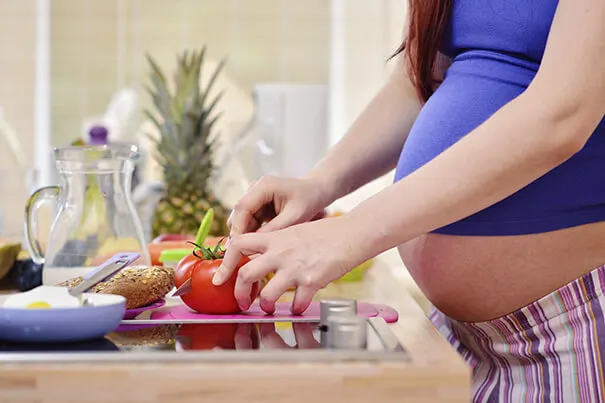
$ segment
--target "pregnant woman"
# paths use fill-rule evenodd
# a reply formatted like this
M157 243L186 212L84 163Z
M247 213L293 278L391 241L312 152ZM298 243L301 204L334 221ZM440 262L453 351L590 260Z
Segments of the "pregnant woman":
M254 184L236 206L231 218L232 239L222 267L213 279L217 285L230 276L242 254L253 257L239 272L235 294L242 308L248 308L250 287L271 271L276 274L259 295L262 309L272 313L276 299L291 286L297 287L292 309L295 313L305 310L315 292L363 261L396 246L406 267L435 308L430 318L473 368L474 398L478 402L605 402L605 266L605 66L605 0L411 0L408 37L397 53L395 72L346 134L309 175L303 178L264 178ZM341 217L312 221L325 206L396 167L396 182Z

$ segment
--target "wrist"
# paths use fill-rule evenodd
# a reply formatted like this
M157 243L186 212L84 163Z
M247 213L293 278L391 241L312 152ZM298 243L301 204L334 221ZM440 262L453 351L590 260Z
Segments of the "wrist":
M337 175L329 173L327 170L318 169L314 169L307 175L304 178L312 182L314 186L318 189L323 207L326 207L334 202L348 193L345 189L343 182Z
M373 249L371 244L367 242L367 226L363 223L358 222L356 218L348 212L340 216L329 218L329 220L334 220L334 224L337 225L338 229L336 238L339 243L336 247L341 252L341 257L344 261L349 271L375 256Z
M380 209L376 205L376 195L362 202L354 208L347 214L350 220L355 223L361 231L355 232L355 236L363 240L364 244L361 248L364 254L362 258L366 260L376 256L400 244L405 242L405 235L397 230L397 217L394 217L387 206L382 203Z

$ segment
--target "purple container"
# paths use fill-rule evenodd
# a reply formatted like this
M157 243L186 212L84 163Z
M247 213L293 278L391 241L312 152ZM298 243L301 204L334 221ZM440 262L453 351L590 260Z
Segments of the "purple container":
M143 307L130 309L126 310L125 314L123 319L127 320L136 318L139 314L148 310L155 309L159 308L165 305L166 301L163 299L161 299L149 305Z
M103 145L108 144L108 131L106 127L102 126L93 126L89 131L89 145Z

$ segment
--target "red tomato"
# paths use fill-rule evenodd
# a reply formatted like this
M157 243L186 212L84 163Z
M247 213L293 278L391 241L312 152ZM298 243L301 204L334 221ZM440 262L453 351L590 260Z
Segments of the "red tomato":
M222 263L222 259L204 260L190 254L180 261L175 271L175 284L178 289L186 280L192 277L191 292L180 296L183 302L190 308L197 312L205 314L234 314L241 311L234 296L234 289L238 270L250 259L246 257L241 259L233 276L225 283L220 286L216 286L212 284L212 279L214 274ZM256 298L258 291L258 285L255 284L250 295L252 299Z
M181 347L185 350L209 350L217 348L226 350L239 349L258 349L260 344L260 338L257 327L253 324L239 323L220 323L216 324L183 324L180 328L177 337Z
M227 323L223 324L185 324L181 326L177 336L182 347L186 350L210 350L215 348L228 349L235 349L235 345L236 323Z

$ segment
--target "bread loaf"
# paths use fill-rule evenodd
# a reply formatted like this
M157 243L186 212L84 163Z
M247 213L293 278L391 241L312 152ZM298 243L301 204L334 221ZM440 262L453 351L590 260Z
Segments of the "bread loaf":
M174 273L173 268L157 266L148 267L144 266L133 266L123 269L115 275L91 288L88 292L120 295L126 298L126 309L132 309L146 306L158 300L166 295L174 286ZM77 277L58 284L59 286L72 287L82 282L83 277Z
M142 348L159 347L159 349L174 349L176 339L179 329L179 325L169 324L140 329L109 333L105 336L116 345L123 348L127 347L131 349L138 348Z

